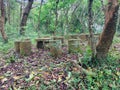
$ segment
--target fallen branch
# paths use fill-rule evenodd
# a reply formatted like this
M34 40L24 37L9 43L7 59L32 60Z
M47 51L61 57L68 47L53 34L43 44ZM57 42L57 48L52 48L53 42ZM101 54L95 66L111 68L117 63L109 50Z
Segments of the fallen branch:
M72 63L73 65L74 63L75 68L76 66L79 71L80 72L85 73L87 75L92 76L96 76L96 73L95 73L91 71L89 71L80 66L77 62L77 60L73 60L69 59L68 61Z

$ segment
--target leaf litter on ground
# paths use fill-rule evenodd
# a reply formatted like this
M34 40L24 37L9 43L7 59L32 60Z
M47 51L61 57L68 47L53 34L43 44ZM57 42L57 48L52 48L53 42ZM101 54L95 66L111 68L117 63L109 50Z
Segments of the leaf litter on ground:
M97 69L93 69L88 67L88 69L85 69L81 67L83 66L79 66L78 62L80 58L79 59L78 54L68 54L68 53L64 51L64 54L60 57L55 59L49 55L49 51L45 50L42 49L38 50L34 48L34 49L31 55L26 57L23 57L15 58L15 62L11 63L6 63L4 59L9 59L14 53L8 55L2 58L1 57L0 70L0 90L5 89L3 90L7 90L11 88L23 90L28 90L26 89L33 86L37 87L34 89L39 90L44 90L41 88L45 87L51 90L58 88L61 90L78 90L82 88L86 89L87 90L88 88L87 84L84 82L90 82L86 79L89 78L89 80L90 80L97 77L94 76L97 76L97 73L94 73L98 70ZM105 70L107 71L106 74L111 75L112 72L109 70ZM78 76L79 76L81 80L77 81L74 80L76 80ZM118 76L119 74L119 70L118 72L119 66L116 73ZM112 88L113 85L115 88L115 85L109 84ZM74 74L77 75L74 78ZM101 87L100 83L99 86L97 87ZM89 75L89 77L85 77L88 75ZM76 74L74 73L78 73L79 74ZM63 49L65 49L64 47Z

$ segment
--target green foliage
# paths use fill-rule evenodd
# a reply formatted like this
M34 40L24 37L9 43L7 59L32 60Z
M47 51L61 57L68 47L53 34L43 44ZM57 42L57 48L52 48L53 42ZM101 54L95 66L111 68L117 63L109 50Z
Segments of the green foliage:
M90 62L91 58L91 54L92 52L89 46L87 48L86 46L86 51L83 53L84 55L82 59L82 63L83 63L87 66L88 66L88 62Z
M47 90L47 87L44 83L40 85L40 90Z
M0 43L1 48L0 46L0 52L4 53L8 52L9 49L13 48L13 46L14 46L12 41L9 41L9 43L5 43L1 42Z
M73 90L73 86L76 90L78 90L79 86L83 90L119 90L120 80L120 76L119 71L116 70L116 68L119 68L119 63L120 56L119 51L117 54L112 48L112 51L110 51L109 55L106 59L101 61L101 63L98 62L100 61L95 61L98 63L92 63L90 57L91 59L91 54L92 52L89 46L85 48L87 50L83 52L80 47L76 48L75 54L76 53L81 53L83 56L81 63L81 67L84 68L89 71L96 73L96 76L88 75L85 73L77 71L72 70L75 66L71 63L67 61L63 62L64 66L65 71L67 74L64 81L62 82L69 84L69 89L67 90ZM0 52L5 54L9 52L10 49L14 48L14 41L17 40L21 40L27 38L31 39L34 44L35 44L35 38L38 37L38 32L40 32L40 36L49 35L55 30L55 12L54 14L55 8L55 1L57 0L48 0L48 2L43 5L41 11L40 20L39 19L38 21L39 16L38 12L39 12L40 7L33 8L28 18L28 21L26 26L25 27L25 31L26 35L24 36L20 36L19 34L20 26L19 28L20 20L19 16L20 14L20 10L16 7L20 6L19 4L14 1L16 0L10 0L11 6L11 25L7 22L5 25L5 30L7 33L9 40L9 42L5 44L5 42L4 44L1 35L0 38ZM88 14L87 10L88 0L60 0L59 4L58 5L58 11L59 13L58 18L57 35L62 33L63 34L65 29L68 30L67 33L76 33L87 32L88 25L87 24ZM103 13L100 9L101 9L101 5L100 1L96 0L94 0L93 7L93 14L95 23L102 26L104 21L103 22L104 18ZM48 90L49 87L52 86L55 88L58 87L60 82L57 82L57 80L52 80L50 81L50 85L46 85L43 80L41 81L40 82L39 89L42 90ZM10 57L6 59L6 63L13 63L17 60L14 56L10 56ZM24 79L27 83L31 81L34 77L34 75L30 73L29 78L25 79ZM119 37L115 37L113 43L114 44L119 43L120 41ZM33 85L26 89L27 90L36 90L36 87L37 86ZM53 68L58 68L56 64L52 63L50 65L51 72ZM38 30L38 26L39 20L40 22L40 30ZM57 46L56 47L60 45L60 43L58 43L53 46ZM74 7L78 4L76 11ZM105 0L105 5L107 2L107 0ZM67 10L68 10L68 14L66 15ZM38 4L37 2L36 5Z
M100 89L105 90L110 90L110 89L114 90L118 90L119 86L118 81L119 83L119 78L117 74L116 67L118 67L118 62L117 64L116 58L112 57L114 56L110 56L105 60L103 60L107 62L103 62L102 66L99 65L95 67L91 68L88 66L88 70L92 70L91 69L96 73L97 73L97 76L94 77L90 76L86 76L87 83L86 84L89 90L93 89L96 90Z
M120 42L120 38L119 40L120 37L116 36L118 35L115 35L113 40L113 44L115 44Z
M73 87L75 87L77 90L78 86L78 85L80 82L81 81L80 74L76 72L73 72L72 75L72 77L70 81L69 81Z
M33 85L31 86L26 90L36 90L36 86L35 85Z
M16 60L14 56L10 56L6 61L6 63L14 63Z

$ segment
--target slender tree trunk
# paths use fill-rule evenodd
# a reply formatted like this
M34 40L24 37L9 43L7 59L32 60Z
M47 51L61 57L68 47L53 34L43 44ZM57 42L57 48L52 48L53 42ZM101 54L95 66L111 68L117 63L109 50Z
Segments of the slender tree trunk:
M10 11L11 13L10 4L10 0L7 0L7 13L8 23L11 24Z
M64 16L66 20L65 21L65 27L63 28L64 30L64 35L67 35L68 25L69 20L68 19L68 14L69 8L68 8L64 11L64 15L66 16Z
M0 21L0 30L3 38L6 43L8 40L7 36L4 30L5 17L5 13L4 2L3 0L0 0L0 8L1 12Z
M92 29L93 23L92 10L92 6L93 0L89 0L88 9L88 17L89 15L88 21L88 25L90 36L90 44L92 52L92 60L94 58L95 54L95 46L94 37L94 33Z
M120 32L120 9L119 7L118 16L117 28L117 30L116 28L117 32Z
M20 35L25 35L25 28L24 28L26 25L27 19L29 14L34 0L28 0L28 3L26 7L25 8L22 18L20 25Z
M20 19L22 19L22 13L23 9L22 4L21 2L20 9Z
M38 31L38 37L40 37L40 25L41 21L40 23L41 12L43 0L41 0L39 12L38 19L38 23L37 27Z
M102 10L105 14L105 8L104 1L103 0L99 0L101 1L102 9Z
M55 28L54 35L56 35L56 32L58 24L58 6L59 0L56 0L56 4L55 13Z
M108 0L108 5L105 16L105 23L102 34L101 33L100 39L96 47L96 53L97 51L96 56L97 59L102 59L106 57L110 47L112 43L115 32L116 32L116 28L118 15L119 4L118 0Z

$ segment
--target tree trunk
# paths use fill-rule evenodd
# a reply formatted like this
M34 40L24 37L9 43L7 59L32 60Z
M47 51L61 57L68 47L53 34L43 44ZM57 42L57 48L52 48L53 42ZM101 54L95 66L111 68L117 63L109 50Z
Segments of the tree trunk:
M41 12L43 1L44 0L41 0L39 11L38 20L37 31L38 29L38 37L40 37L40 22Z
M34 0L28 0L28 3L24 11L20 25L20 35L25 35L25 28L24 28L26 25L27 19L29 14Z
M120 9L119 7L118 16L118 20L117 25L117 29L116 29L119 34L120 30Z
M67 8L67 10L66 8L64 12L65 18L65 24L63 25L65 25L63 29L64 29L64 35L67 35L68 25L69 21L68 18L68 14L69 8Z
M92 10L92 6L93 0L89 0L88 9L88 25L90 37L90 44L92 52L92 60L94 58L95 54L95 45L94 42L95 44L94 39L94 33L92 29L93 23Z
M3 38L6 43L8 41L7 36L4 30L4 25L5 19L5 15L4 2L3 0L0 0L0 8L1 12L0 21L0 30Z
M10 0L7 0L7 13L8 23L11 24L11 20L10 15L11 11L10 6Z
M20 20L22 17L22 13L23 9L22 6L22 2L20 5Z
M53 34L56 35L56 32L58 24L58 8L59 0L56 0L56 4L55 8L56 6L55 11L55 29Z
M114 35L116 31L117 20L118 16L119 3L118 0L108 0L108 5L105 15L105 23L102 34L101 33L100 39L96 47L96 59L104 59L107 55L108 52L113 40Z

